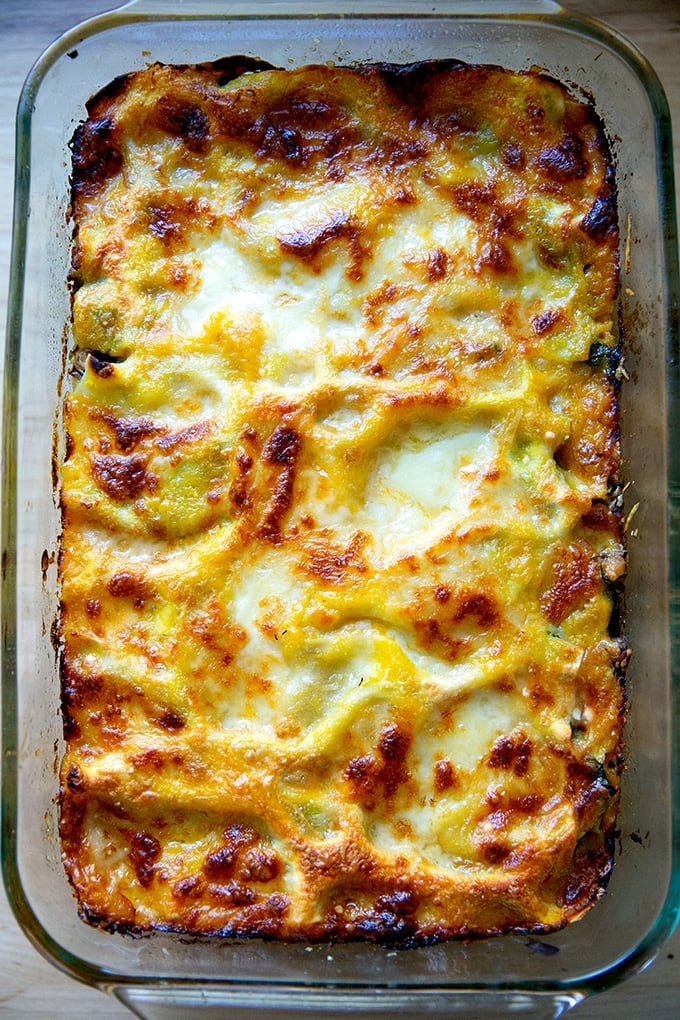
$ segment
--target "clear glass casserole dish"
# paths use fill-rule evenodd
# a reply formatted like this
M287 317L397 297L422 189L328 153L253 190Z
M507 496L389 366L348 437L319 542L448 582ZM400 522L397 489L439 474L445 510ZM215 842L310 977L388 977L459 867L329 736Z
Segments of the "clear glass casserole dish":
M189 1016L194 1009L284 1015L335 1013L464 1014L526 1009L558 1015L589 993L607 987L648 963L676 922L680 905L678 770L678 686L673 673L673 650L678 639L677 454L678 316L679 288L669 120L665 99L651 68L627 43L594 23L573 17L551 2L483 4L429 3L282 3L236 4L137 0L119 11L99 17L62 37L41 58L26 83L19 107L14 239L5 374L3 516L3 870L10 902L25 933L55 964L85 982L108 989L143 1016ZM398 954L371 946L281 946L256 943L190 944L166 936L138 939L107 935L82 923L61 865L56 822L57 762L61 755L59 682L51 636L57 597L56 554L60 518L52 487L52 466L69 318L68 141L85 111L85 100L115 76L153 61L186 62L210 60L233 53L246 53L285 66L324 61L385 60L400 62L448 56L520 69L537 65L593 98L612 145L617 165L622 243L621 317L629 376L622 394L622 437L628 508L640 507L630 524L627 633L635 654L628 674L627 765L624 775L620 850L607 894L583 920L543 941L516 936L467 945L447 944Z

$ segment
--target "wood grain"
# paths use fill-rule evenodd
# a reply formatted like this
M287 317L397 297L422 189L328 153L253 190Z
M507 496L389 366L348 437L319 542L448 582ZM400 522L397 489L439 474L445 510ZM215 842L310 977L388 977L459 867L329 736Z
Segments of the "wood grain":
M35 59L59 33L115 5L114 0L67 0L0 0L0 36L3 68L0 77L0 322L6 322L6 285L10 255L10 244L15 110L21 86ZM0 890L0 1016L63 1020L95 1014L99 1020L120 1020L131 1015L113 999L96 990L79 985L40 957L20 932L3 894ZM680 165L680 5L674 0L571 0L571 10L599 18L632 40L651 61L665 89L677 126L674 149L677 178ZM656 1020L676 1020L680 1015L680 930L663 948L654 964L622 985L580 1005L574 1014L584 1020L652 1017Z

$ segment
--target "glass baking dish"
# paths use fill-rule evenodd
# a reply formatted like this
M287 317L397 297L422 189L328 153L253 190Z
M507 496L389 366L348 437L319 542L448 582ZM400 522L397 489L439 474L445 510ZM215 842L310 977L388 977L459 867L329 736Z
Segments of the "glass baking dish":
M59 38L37 62L24 87L18 111L15 212L4 393L3 556L3 871L10 902L26 935L54 964L82 981L109 991L143 1017L314 1015L482 1015L521 1010L558 1016L589 994L608 987L650 963L677 921L680 908L680 699L677 676L679 621L678 489L680 460L678 397L678 319L680 303L669 115L663 92L649 64L630 44L595 22L571 15L550 0L535 2L287 2L231 3L206 0L134 0L119 10L93 19ZM60 521L51 476L69 323L68 142L91 94L119 74L154 61L201 62L233 53L254 55L287 67L309 62L368 60L411 61L445 56L524 69L537 65L594 99L616 157L622 238L620 311L629 377L622 392L622 434L628 507L640 506L630 523L627 634L635 652L628 676L627 755L616 866L607 893L582 921L543 940L515 936L469 944L455 943L398 953L373 946L317 946L219 942L197 944L163 935L137 939L100 932L82 923L61 865L56 820L57 765L62 747L58 676L51 636L57 603L56 554Z

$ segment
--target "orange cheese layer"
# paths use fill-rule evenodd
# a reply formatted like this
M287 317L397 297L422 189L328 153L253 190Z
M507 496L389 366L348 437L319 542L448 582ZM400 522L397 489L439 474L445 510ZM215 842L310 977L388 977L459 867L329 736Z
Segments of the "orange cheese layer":
M625 563L615 489L619 458L616 402L618 351L614 323L618 239L613 178L600 128L590 109L547 77L451 63L274 69L237 59L197 68L154 66L118 80L92 100L73 141L74 385L65 402L66 448L61 469L62 522L60 635L66 746L59 795L63 857L84 916L105 927L302 939L367 939L407 946L453 936L554 929L579 916L602 893L610 868L621 762L623 643L615 607Z

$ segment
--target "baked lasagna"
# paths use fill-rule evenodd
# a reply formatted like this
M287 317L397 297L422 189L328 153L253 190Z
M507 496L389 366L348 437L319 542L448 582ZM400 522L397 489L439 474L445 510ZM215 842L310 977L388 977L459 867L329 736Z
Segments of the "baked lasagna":
M619 606L624 571L617 394L622 369L615 319L618 235L614 173L601 125L590 106L544 74L449 62L275 68L258 61L233 58L199 66L153 65L118 79L93 98L72 140L72 383L63 403L59 638L65 742L60 785L60 828L65 866L84 918L108 930L322 941L368 940L406 948L445 939L555 930L581 915L601 895L610 874L622 761L624 643Z

